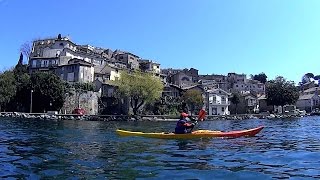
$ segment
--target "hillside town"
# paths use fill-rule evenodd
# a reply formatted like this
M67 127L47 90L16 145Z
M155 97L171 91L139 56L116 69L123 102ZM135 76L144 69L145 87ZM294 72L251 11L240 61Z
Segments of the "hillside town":
M188 90L196 90L200 91L204 99L204 107L209 115L221 115L269 112L274 111L274 107L267 105L265 92L266 88L264 82L248 78L246 74L239 74L231 72L226 75L214 74L208 75L199 74L198 70L193 68L187 69L160 68L161 64L154 60L146 59L132 53L120 50L112 50L107 48L95 47L91 45L79 45L74 42L68 37L64 37L60 34L56 37L52 38L40 39L33 42L28 64L29 64L29 74L39 71L50 71L69 83L92 83L94 86L94 91L89 91L78 95L78 97L66 94L66 98L65 103L60 113L68 114L75 108L79 107L84 108L88 114L101 114L103 107L110 107L110 98L114 97L116 87L113 82L121 77L120 71L139 70L150 73L160 78L164 85L162 96L165 99L174 99L180 97L182 93ZM313 82L308 82L300 87L300 96L295 106L300 110L310 112L319 106L319 92L318 85ZM236 106L230 102L230 97L232 93L240 93L240 103ZM121 104L116 109L120 109L119 114L129 112L129 106L125 104ZM293 110L290 107L288 111Z

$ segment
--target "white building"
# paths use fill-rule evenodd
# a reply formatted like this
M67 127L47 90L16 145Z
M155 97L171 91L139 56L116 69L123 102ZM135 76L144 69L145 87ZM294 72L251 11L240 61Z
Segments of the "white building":
M206 91L207 104L206 108L207 106L208 115L230 115L229 108L228 108L230 104L229 99L230 98L228 98L231 94L219 88L218 89L214 89Z

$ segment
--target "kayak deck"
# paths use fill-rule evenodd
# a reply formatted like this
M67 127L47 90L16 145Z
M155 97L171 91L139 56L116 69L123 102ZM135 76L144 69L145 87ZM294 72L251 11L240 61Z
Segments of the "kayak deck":
M224 132L220 131L202 130L193 131L192 133L183 134L167 133L163 132L159 133L151 133L139 132L129 131L117 129L116 132L121 136L138 136L151 138L172 139L182 139L201 138L222 137L232 138L236 138L246 136L254 136L260 132L264 127L263 126L259 126L259 127L251 129L235 131Z

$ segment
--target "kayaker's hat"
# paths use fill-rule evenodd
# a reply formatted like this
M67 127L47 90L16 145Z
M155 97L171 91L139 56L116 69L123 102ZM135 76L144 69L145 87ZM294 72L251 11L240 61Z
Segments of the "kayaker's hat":
M181 112L181 116L184 117L188 117L189 115L188 114L183 112L182 114Z

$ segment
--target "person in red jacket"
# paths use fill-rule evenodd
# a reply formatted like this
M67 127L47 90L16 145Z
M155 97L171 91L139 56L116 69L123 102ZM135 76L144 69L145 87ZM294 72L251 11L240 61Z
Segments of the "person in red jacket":
M176 125L175 132L176 134L180 134L191 133L192 130L195 125L194 123L189 123L191 122L187 119L189 116L188 114L183 112L180 116L180 120L178 121Z

